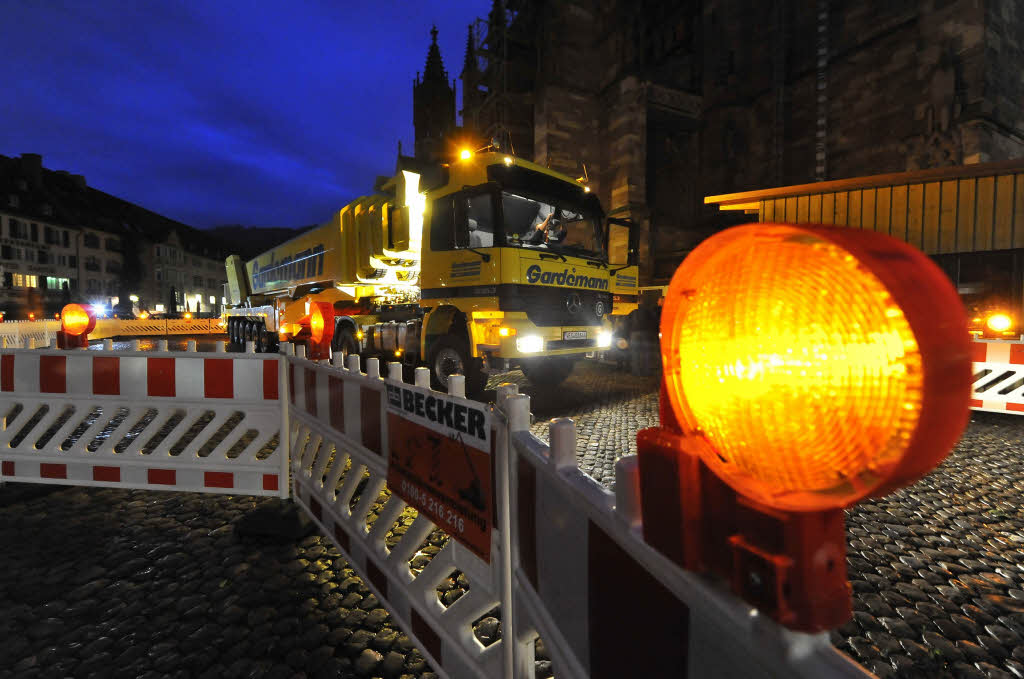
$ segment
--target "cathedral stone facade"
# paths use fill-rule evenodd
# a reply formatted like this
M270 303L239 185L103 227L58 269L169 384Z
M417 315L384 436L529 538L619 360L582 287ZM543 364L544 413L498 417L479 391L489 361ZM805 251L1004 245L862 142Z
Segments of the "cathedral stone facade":
M1024 0L769 0L760 4L741 0L496 0L488 17L470 25L462 74L464 132L486 141L496 137L517 154L576 177L586 175L609 214L630 217L641 226L641 276L646 283L666 280L684 255L704 237L743 216L721 214L703 205L703 196L806 182L956 164L984 162L1024 157ZM422 147L417 121L417 152Z

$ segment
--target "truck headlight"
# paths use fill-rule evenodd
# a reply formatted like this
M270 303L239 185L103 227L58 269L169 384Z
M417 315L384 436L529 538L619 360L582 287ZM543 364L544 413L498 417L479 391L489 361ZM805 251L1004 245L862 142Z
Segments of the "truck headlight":
M597 347L604 348L610 347L611 343L612 336L610 332L606 331L603 331L598 334L597 341Z
M521 353L534 353L542 351L544 348L544 342L542 337L535 335L528 335L516 338L516 348Z
M991 330L998 332L1007 331L1012 325L1012 320L1005 314L997 313L988 317L986 323Z

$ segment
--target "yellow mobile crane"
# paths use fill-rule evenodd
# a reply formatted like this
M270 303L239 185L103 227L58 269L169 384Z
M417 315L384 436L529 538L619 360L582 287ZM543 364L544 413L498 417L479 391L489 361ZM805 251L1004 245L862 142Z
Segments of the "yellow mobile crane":
M225 313L231 343L255 342L258 351L276 351L278 341L302 341L311 302L331 302L335 315L332 351L428 365L437 388L446 388L450 374L465 374L468 393L480 393L488 374L518 365L534 384L555 385L569 377L576 359L610 345L613 293L635 294L637 276L635 235L629 222L605 219L599 202L586 185L536 164L495 151L465 152L452 164L424 167L401 157L396 175L379 186L379 193L353 201L334 214L330 221L246 262L233 255L226 260L231 307Z

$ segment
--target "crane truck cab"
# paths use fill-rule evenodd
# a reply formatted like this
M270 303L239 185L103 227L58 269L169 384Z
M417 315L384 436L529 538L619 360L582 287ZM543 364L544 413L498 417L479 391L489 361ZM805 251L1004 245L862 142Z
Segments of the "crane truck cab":
M226 311L229 334L234 342L252 339L261 350L274 350L274 341L303 341L308 303L329 301L335 310L333 352L376 356L429 367L436 386L446 388L450 374L465 374L468 394L483 391L487 373L518 367L537 385L557 385L569 376L575 360L610 345L613 293L637 284L635 233L628 221L605 219L598 199L580 182L530 162L499 152L465 153L451 164L426 168L400 161L396 175L380 185L380 194L356 200L338 212L332 221L244 264L236 257L227 259L229 290L236 307Z

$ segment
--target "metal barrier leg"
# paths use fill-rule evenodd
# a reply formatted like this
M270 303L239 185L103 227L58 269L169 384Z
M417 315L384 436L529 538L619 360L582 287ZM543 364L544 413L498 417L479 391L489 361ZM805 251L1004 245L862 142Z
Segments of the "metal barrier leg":
M291 493L290 462L291 435L290 430L290 409L288 377L288 360L282 356L278 358L279 374L278 398L281 405L281 418L278 451L281 456L280 463L280 475L279 490L281 498L289 498Z

